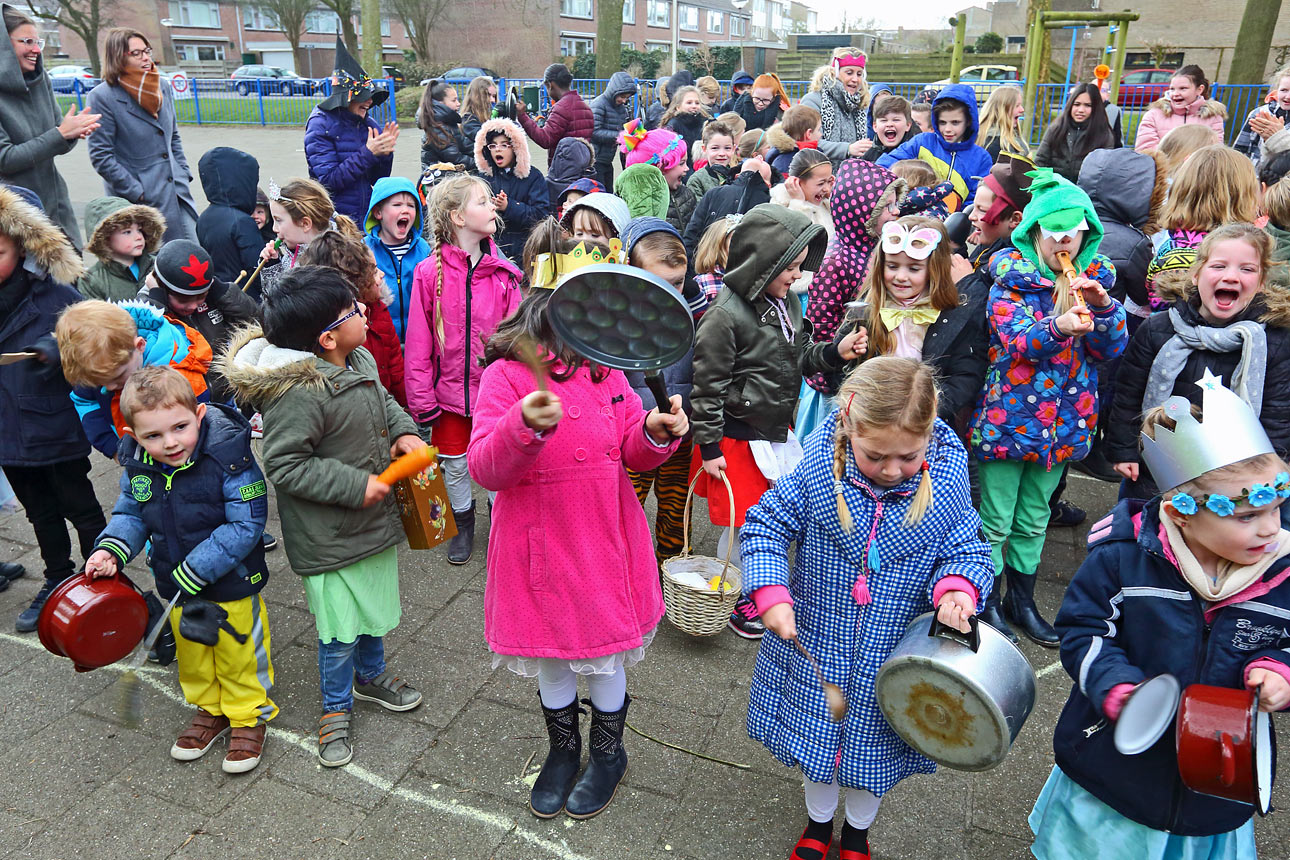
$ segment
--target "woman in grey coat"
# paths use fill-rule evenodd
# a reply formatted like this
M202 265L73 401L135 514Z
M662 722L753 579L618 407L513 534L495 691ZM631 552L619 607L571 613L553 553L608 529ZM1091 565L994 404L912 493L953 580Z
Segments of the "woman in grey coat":
M4 4L1 8L9 40L9 49L0 46L0 181L31 190L39 198L48 217L61 228L78 248L83 244L66 186L56 168L54 158L71 150L76 141L97 129L99 117L90 111L78 113L74 105L64 117L60 115L42 59L43 41L33 20L14 7Z
M188 186L192 178L178 131L173 94L153 63L151 45L142 33L128 28L112 28L105 41L103 82L95 87L89 95L89 105L101 115L101 128L89 142L89 156L94 169L104 179L105 194L121 197L133 203L152 206L162 213L166 222L165 241L184 238L196 241L196 206Z

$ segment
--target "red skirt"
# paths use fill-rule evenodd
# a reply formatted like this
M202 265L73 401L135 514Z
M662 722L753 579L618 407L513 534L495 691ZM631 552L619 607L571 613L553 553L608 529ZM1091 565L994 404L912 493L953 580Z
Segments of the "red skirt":
M472 428L472 419L449 412L443 412L435 423L432 433L432 440L439 453L445 456L462 456L466 454Z
M726 460L726 478L730 483L734 499L734 525L741 528L744 524L746 511L759 501L770 485L756 463L748 441L728 438L722 438L720 445L721 452ZM695 495L708 499L710 520L713 524L727 526L731 524L731 515L729 497L725 485L719 480L715 480L702 471L702 455L699 446L695 444L691 467L691 478L698 474L694 490Z

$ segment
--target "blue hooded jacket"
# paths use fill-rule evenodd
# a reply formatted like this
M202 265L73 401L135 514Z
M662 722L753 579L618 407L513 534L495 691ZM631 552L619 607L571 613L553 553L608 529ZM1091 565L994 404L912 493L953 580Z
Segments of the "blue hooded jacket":
M412 182L404 177L382 177L374 184L363 226L366 244L371 248L377 264L393 297L389 310L399 339L403 340L410 305L414 270L417 264L428 257L431 249L422 235L424 216L420 199ZM371 212L380 203L400 192L411 194L415 202L417 212L410 230L416 240L400 261L379 238L380 226Z
M929 164L935 170L938 181L950 180L954 184L955 193L945 200L950 212L963 210L972 203L979 178L987 174L994 161L986 150L975 143L979 125L975 91L965 84L955 84L943 88L933 101L933 117L938 108L952 102L967 109L968 126L962 140L951 143L945 141L937 131L921 133L877 160L878 165L889 168L897 161L916 158Z

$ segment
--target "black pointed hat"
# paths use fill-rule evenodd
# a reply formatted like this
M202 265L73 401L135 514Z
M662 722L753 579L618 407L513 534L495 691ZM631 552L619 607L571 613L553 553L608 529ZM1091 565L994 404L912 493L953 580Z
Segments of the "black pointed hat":
M347 49L338 32L336 41L334 70L332 76L332 93L318 105L324 110L343 108L356 101L372 100L372 107L377 107L389 98L389 93L386 88L377 86Z

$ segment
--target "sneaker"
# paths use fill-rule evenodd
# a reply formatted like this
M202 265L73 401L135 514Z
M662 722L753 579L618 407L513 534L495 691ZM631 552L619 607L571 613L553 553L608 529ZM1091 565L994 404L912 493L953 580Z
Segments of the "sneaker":
M353 690L354 699L374 702L389 710L399 712L415 709L422 703L422 694L401 679L387 672L383 672L366 683L362 683L356 678Z
M176 648L173 629L168 622L163 627L147 657L149 662L163 666L167 666L174 661Z
M16 619L15 628L18 633L27 633L35 631L40 612L52 591L61 583L46 579L27 609L21 612Z
M1077 526L1084 522L1087 516L1085 511L1077 506L1063 499L1050 506L1050 526L1069 527Z
M224 716L215 716L199 709L188 726L179 736L170 751L171 758L181 761L192 761L203 757L217 740L227 735L230 731L229 720Z
M243 773L254 769L260 761L268 725L262 724L252 727L235 727L231 729L227 753L222 763L222 770L229 774Z
M262 535L262 547L264 552L271 552L277 549L279 543L277 538L270 533L264 532Z
M347 764L351 761L353 754L352 746L349 741L350 711L340 711L325 714L320 718L318 759L324 767L339 767Z
M761 639L765 632L765 627L761 620L754 602L750 599L741 595L731 615L729 625L737 635L747 639Z

